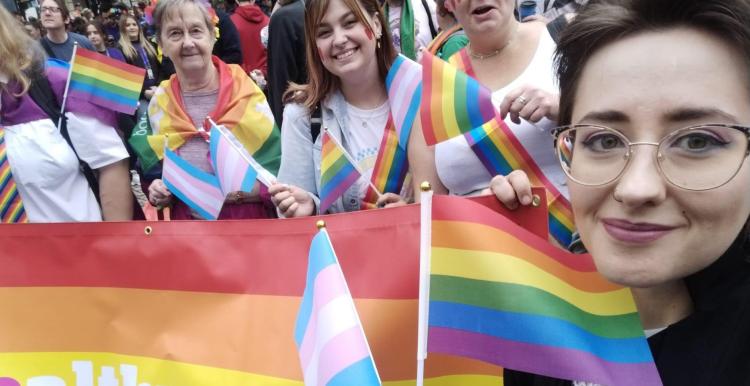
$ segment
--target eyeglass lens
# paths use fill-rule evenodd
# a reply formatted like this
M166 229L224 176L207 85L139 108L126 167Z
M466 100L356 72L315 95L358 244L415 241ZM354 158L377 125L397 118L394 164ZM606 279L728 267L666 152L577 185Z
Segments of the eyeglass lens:
M733 127L707 125L682 129L672 132L659 143L656 158L663 175L670 183L682 188L692 190L705 190L715 188L726 183L734 177L741 167L747 152L748 140L745 133ZM636 145L631 148L629 140L619 132L609 128L594 126L576 126L561 133L557 140L557 152L564 171L575 181L585 185L602 185L617 179L625 169Z

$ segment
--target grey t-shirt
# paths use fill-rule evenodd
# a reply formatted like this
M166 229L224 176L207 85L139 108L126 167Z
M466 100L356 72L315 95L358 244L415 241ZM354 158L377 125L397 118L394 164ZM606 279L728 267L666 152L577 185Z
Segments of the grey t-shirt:
M88 39L82 35L71 32L67 32L68 37L65 42L59 44L51 41L46 36L42 38L42 44L49 56L49 52L51 49L54 58L68 62L71 62L74 44L76 41L80 48L84 48L96 52L96 49Z

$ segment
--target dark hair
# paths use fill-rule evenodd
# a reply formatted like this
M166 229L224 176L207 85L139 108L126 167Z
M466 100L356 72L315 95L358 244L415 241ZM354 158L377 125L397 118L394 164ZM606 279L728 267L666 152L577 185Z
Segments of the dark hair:
M284 103L294 102L302 104L312 111L316 105L332 92L340 87L339 80L324 67L317 50L316 39L320 22L327 11L330 0L308 0L305 4L305 40L308 83L302 85L291 83L282 98ZM380 77L384 83L388 72L397 55L396 51L393 45L388 22L377 0L343 0L344 4L352 11L358 20L365 28L374 33L372 26L365 16L365 12L372 18L378 20L381 25L382 34L380 38L380 43L375 53Z
M594 53L611 43L623 38L646 32L681 27L695 28L709 33L740 50L750 69L750 2L745 0L592 0L582 8L580 13L562 33L556 52L556 67L560 88L559 125L570 125L578 85L583 68Z

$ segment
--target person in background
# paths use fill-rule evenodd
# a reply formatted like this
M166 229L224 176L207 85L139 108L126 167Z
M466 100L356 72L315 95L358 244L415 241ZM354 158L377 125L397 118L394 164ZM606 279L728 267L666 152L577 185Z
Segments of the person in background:
M106 41L104 39L104 33L101 24L97 22L88 22L85 27L87 37L95 48L97 52L101 54L126 63L126 60L122 52L117 47L107 47Z
M33 40L38 41L42 38L42 26L40 22L36 19L30 18L31 19L24 23L24 29Z
M120 31L119 49L123 52L127 63L137 66L146 70L146 74L141 93L141 102L139 106L139 111L136 115L141 115L140 111L144 110L162 78L161 69L161 65L157 59L156 49L153 46L145 37L142 30L135 17L127 14L122 16L119 23ZM130 133L125 133L128 137Z
M73 32L83 36L86 36L86 20L79 16L72 19L70 23L69 30L71 32Z
M181 137L185 142L174 150L181 157L194 166L210 173L214 172L209 159L209 147L205 135L210 126L205 117L209 116L217 123L227 127L256 159L259 163L273 174L277 173L280 156L279 132L275 125L263 93L252 81L240 66L223 62L217 57L211 55L216 38L213 22L206 5L198 0L160 0L154 10L153 17L157 38L165 56L172 59L176 72L169 80L162 82L150 104L148 112L154 134L168 134ZM256 183L252 192L231 192L227 196L219 219L261 218L276 217L276 213L267 190L262 184ZM148 185L148 196L151 204L158 206L172 205L172 219L201 219L200 215L173 196L161 179L156 179ZM261 146L253 149L251 145Z
M267 75L267 55L266 50L261 41L261 30L268 25L269 19L256 4L254 0L245 1L241 0L231 16L231 19L238 31L243 55L242 66L245 71L249 74L255 71L260 71L264 83ZM257 84L259 79L255 79Z
M432 54L444 60L449 58L468 44L468 39L462 28L451 11L446 8L445 4L445 0L436 0L438 23L441 31L435 39L428 45L427 50Z
M598 271L610 281L630 287L660 377L664 386L701 385L733 386L750 384L750 189L750 25L750 3L743 0L591 0L563 34L557 52L557 72L561 89L560 122L563 126L555 130L557 156L569 183L571 202L582 244L593 258ZM562 380L505 370L504 381L507 386L591 385L582 379Z
M46 35L39 41L49 57L59 59L68 62L71 60L74 47L74 43L78 43L79 48L95 51L95 49L85 36L72 32L67 32L67 25L70 21L70 14L63 0L43 0L40 7L42 24L46 31Z
M0 167L10 166L10 174L4 177L0 191L7 192L17 188L17 196L11 200L20 199L29 222L110 221L130 221L132 214L132 203L127 166L127 153L113 126L114 118L112 112L71 96L67 101L64 120L70 139L69 144L57 128L57 123L31 95L30 89L44 90L39 82L46 82L48 91L58 104L57 109L61 103L68 73L61 62L54 66L45 66L44 54L4 8L0 7L0 74L0 147L4 147L6 156L0 159ZM97 172L100 205L80 167L79 159L84 161ZM7 206L0 209L2 221L9 215Z
M384 8L390 31L397 51L411 59L418 60L421 56L420 51L428 46L431 41L438 35L438 28L436 13L436 5L434 0L386 0Z
M268 48L267 52L268 76L268 87L269 103L278 127L282 127L284 106L283 97L290 83L303 84L307 81L307 74L305 52L304 20L305 4L304 0L278 0L275 6L276 11L271 16L268 28Z
M402 205L411 192L409 184L404 184L401 194L385 193L374 202L365 203L372 173L391 111L384 79L397 55L377 0L320 0L306 3L305 19L306 52L310 81L303 85L293 84L287 92L282 133L282 160L277 183L269 188L280 214L286 217L297 217L359 210L371 203L378 207ZM363 175L326 209L321 211L320 205L323 128L327 130L351 156ZM321 121L318 133L313 130L312 113L319 108Z
M88 22L94 21L95 18L94 15L93 11L90 11L92 10L88 8L84 8L81 13L81 16Z

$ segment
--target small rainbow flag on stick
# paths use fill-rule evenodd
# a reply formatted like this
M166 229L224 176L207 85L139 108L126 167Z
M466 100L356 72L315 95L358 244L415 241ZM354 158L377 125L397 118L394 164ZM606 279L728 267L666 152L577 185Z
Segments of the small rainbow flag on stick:
M477 81L448 63L434 56L426 51L422 58L423 71L421 117L421 123L426 143L432 145L460 135L482 125L492 119L495 115L495 110L491 100L491 92Z
M564 248L570 244L575 227L574 220L570 203L546 176L507 125L498 117L497 117L481 126L464 134L469 145L491 175L507 175L514 170L523 170L528 176L533 186L544 186L546 191L549 213L549 227L550 233Z
M101 54L80 48L76 45L74 49L71 71L67 92L83 100L87 100L100 106L119 112L127 114L133 114L137 107L145 73L144 69L118 61Z
M555 247L486 207L461 198L435 195L432 202L431 237L431 255L429 273L429 312L428 351L475 358L512 369L560 378L611 385L657 385L661 384L630 290L609 282L600 275L589 255L574 255Z
M399 54L396 58L388 72L386 79L386 84L391 112L400 146L406 149L409 137L420 103L422 95L422 66L403 55Z
M393 123L393 119L389 117L383 135L375 165L372 172L371 181L377 191L369 188L362 202L364 210L373 208L379 196L377 192L400 194L408 171L408 161L406 151L403 147L399 146L399 138Z
M322 215L335 201L339 197L353 184L360 178L362 174L355 165L355 163L348 155L346 151L326 129L323 133L322 144L321 159L320 204L320 209L319 211Z
M380 386L381 382L353 300L329 237L324 227L313 239L310 247L305 288L295 326L294 339L298 349L306 386L347 385Z

